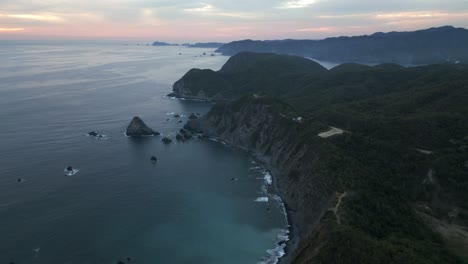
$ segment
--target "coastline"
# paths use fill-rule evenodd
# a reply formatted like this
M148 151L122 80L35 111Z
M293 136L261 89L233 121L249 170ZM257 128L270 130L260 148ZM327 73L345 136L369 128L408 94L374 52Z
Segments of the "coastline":
M267 189L267 194L274 195L278 196L281 199L277 202L281 203L284 208L287 225L287 234L288 238L282 241L278 241L276 245L279 246L284 243L285 245L283 249L284 254L278 258L277 264L285 264L290 263L292 258L292 254L298 246L299 240L298 228L297 227L292 219L292 216L294 213L288 205L283 201L281 194L281 188L279 185L277 170L260 157L252 150L239 146L234 145L219 138L213 137L209 137L205 139L207 139L222 144L227 147L242 151L243 152L250 156L254 163L269 174L272 177L273 181L271 185L266 186ZM270 192L268 192L269 188Z
M269 186L272 190L272 193L279 196L285 211L285 216L287 221L288 229L288 240L284 241L285 247L283 248L284 252L284 255L278 258L277 264L285 264L290 263L292 258L292 254L296 249L299 242L299 238L298 229L293 220L292 215L296 212L293 212L286 202L282 199L281 194L281 188L279 184L278 176L276 170L269 164L265 161L261 159L252 151L235 146L229 145L231 147L239 149L245 151L254 158L258 165L268 171L272 177L273 181L273 184Z

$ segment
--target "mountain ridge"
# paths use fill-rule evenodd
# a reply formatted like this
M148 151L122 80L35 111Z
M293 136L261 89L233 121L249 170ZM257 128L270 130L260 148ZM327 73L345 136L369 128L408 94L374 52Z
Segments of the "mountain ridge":
M468 30L451 26L432 28L422 30L401 32L390 32L386 33L378 32L370 35L333 37L320 40L297 40L293 39L277 40L243 40L230 42L220 47L217 51L225 55L233 55L241 51L262 52L267 52L309 57L319 60L337 62L380 63L395 63L403 65L415 65L439 63L468 63Z

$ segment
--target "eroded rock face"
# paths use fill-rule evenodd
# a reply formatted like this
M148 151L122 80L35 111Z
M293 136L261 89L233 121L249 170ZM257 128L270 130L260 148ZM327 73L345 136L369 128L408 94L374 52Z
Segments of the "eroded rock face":
M320 155L316 148L299 140L302 134L304 123L293 122L292 117L298 115L289 109L267 98L255 97L249 97L240 102L230 103L221 103L214 106L211 111L201 118L188 120L183 130L195 133L200 133L207 137L213 137L221 140L231 145L248 151L264 164L269 171L274 175L281 195L289 210L288 215L294 226L298 229L300 241L311 232L317 228L317 223L327 208L328 201L332 198L334 189L330 178L320 173L313 173Z
M155 131L154 131L143 122L142 119L137 116L133 118L131 122L128 126L126 131L126 135L132 137L151 136L156 135L160 135L160 133Z
M280 191L283 199L292 210L298 212L290 216L302 234L306 234L315 227L315 223L318 221L333 190L329 181L324 175L311 173L314 169L314 162L304 162L304 160L315 161L320 157L316 148L298 140L301 136L305 124L294 122L291 117L296 115L291 110L268 98L250 97L234 103L224 103L218 104L202 118L189 120L183 130L195 133L201 133L205 136L217 138L229 144L249 151L265 164L275 177L279 185L281 185Z

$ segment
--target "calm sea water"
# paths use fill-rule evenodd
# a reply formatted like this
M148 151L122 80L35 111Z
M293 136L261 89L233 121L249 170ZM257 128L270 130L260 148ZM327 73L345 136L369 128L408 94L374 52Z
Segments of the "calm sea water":
M131 257L131 263L243 263L274 262L277 245L278 237L287 227L281 204L270 197L269 202L255 202L260 197L268 197L262 190L265 184L264 176L246 154L211 141L195 141L163 145L158 137L135 139L124 137L124 131L133 116L139 115L150 127L172 138L191 112L204 114L212 106L208 103L173 100L164 96L171 91L172 84L192 67L219 69L228 58L223 56L199 56L205 51L208 55L212 50L171 47L157 47L112 45L71 44L49 45L16 44L11 42L0 46L0 263L113 263ZM70 164L80 171L71 177L64 176L64 168ZM98 140L84 134L93 131L107 135L107 139ZM159 163L153 165L149 160L153 154L159 158ZM174 113L183 114L182 118L174 118Z

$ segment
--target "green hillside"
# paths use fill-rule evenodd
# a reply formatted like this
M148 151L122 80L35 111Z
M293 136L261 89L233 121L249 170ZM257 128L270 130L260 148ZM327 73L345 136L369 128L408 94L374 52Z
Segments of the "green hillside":
M325 185L339 193L347 193L340 207L341 224L330 211L325 213L318 228L302 239L293 256L296 263L461 263L468 260L468 136L468 66L456 65L435 65L407 68L392 64L377 65L373 67L355 64L346 64L327 70L313 62L299 57L268 54L241 53L232 57L219 72L211 72L205 83L218 83L219 78L227 83L212 95L225 100L239 99L233 103L216 105L206 117L219 126L228 114L230 127L218 127L218 131L234 131L244 125L243 131L253 130L250 142L258 142L261 134L268 134L268 129L251 127L255 119L264 108L276 114L263 122L274 122L280 127L281 135L294 135L290 145L304 146L314 153L309 156L320 158L312 160L302 157L302 162L314 164L311 171L289 172L288 179L293 186L297 173L322 175L319 182L310 180L312 185ZM334 126L345 131L342 135L322 139L316 134ZM247 117L248 124L242 124L239 118L246 110L250 113ZM291 117L303 117L301 122L292 122ZM270 139L281 140L279 135L267 135ZM191 83L199 77L192 76L184 82ZM202 85L197 89L212 90Z

